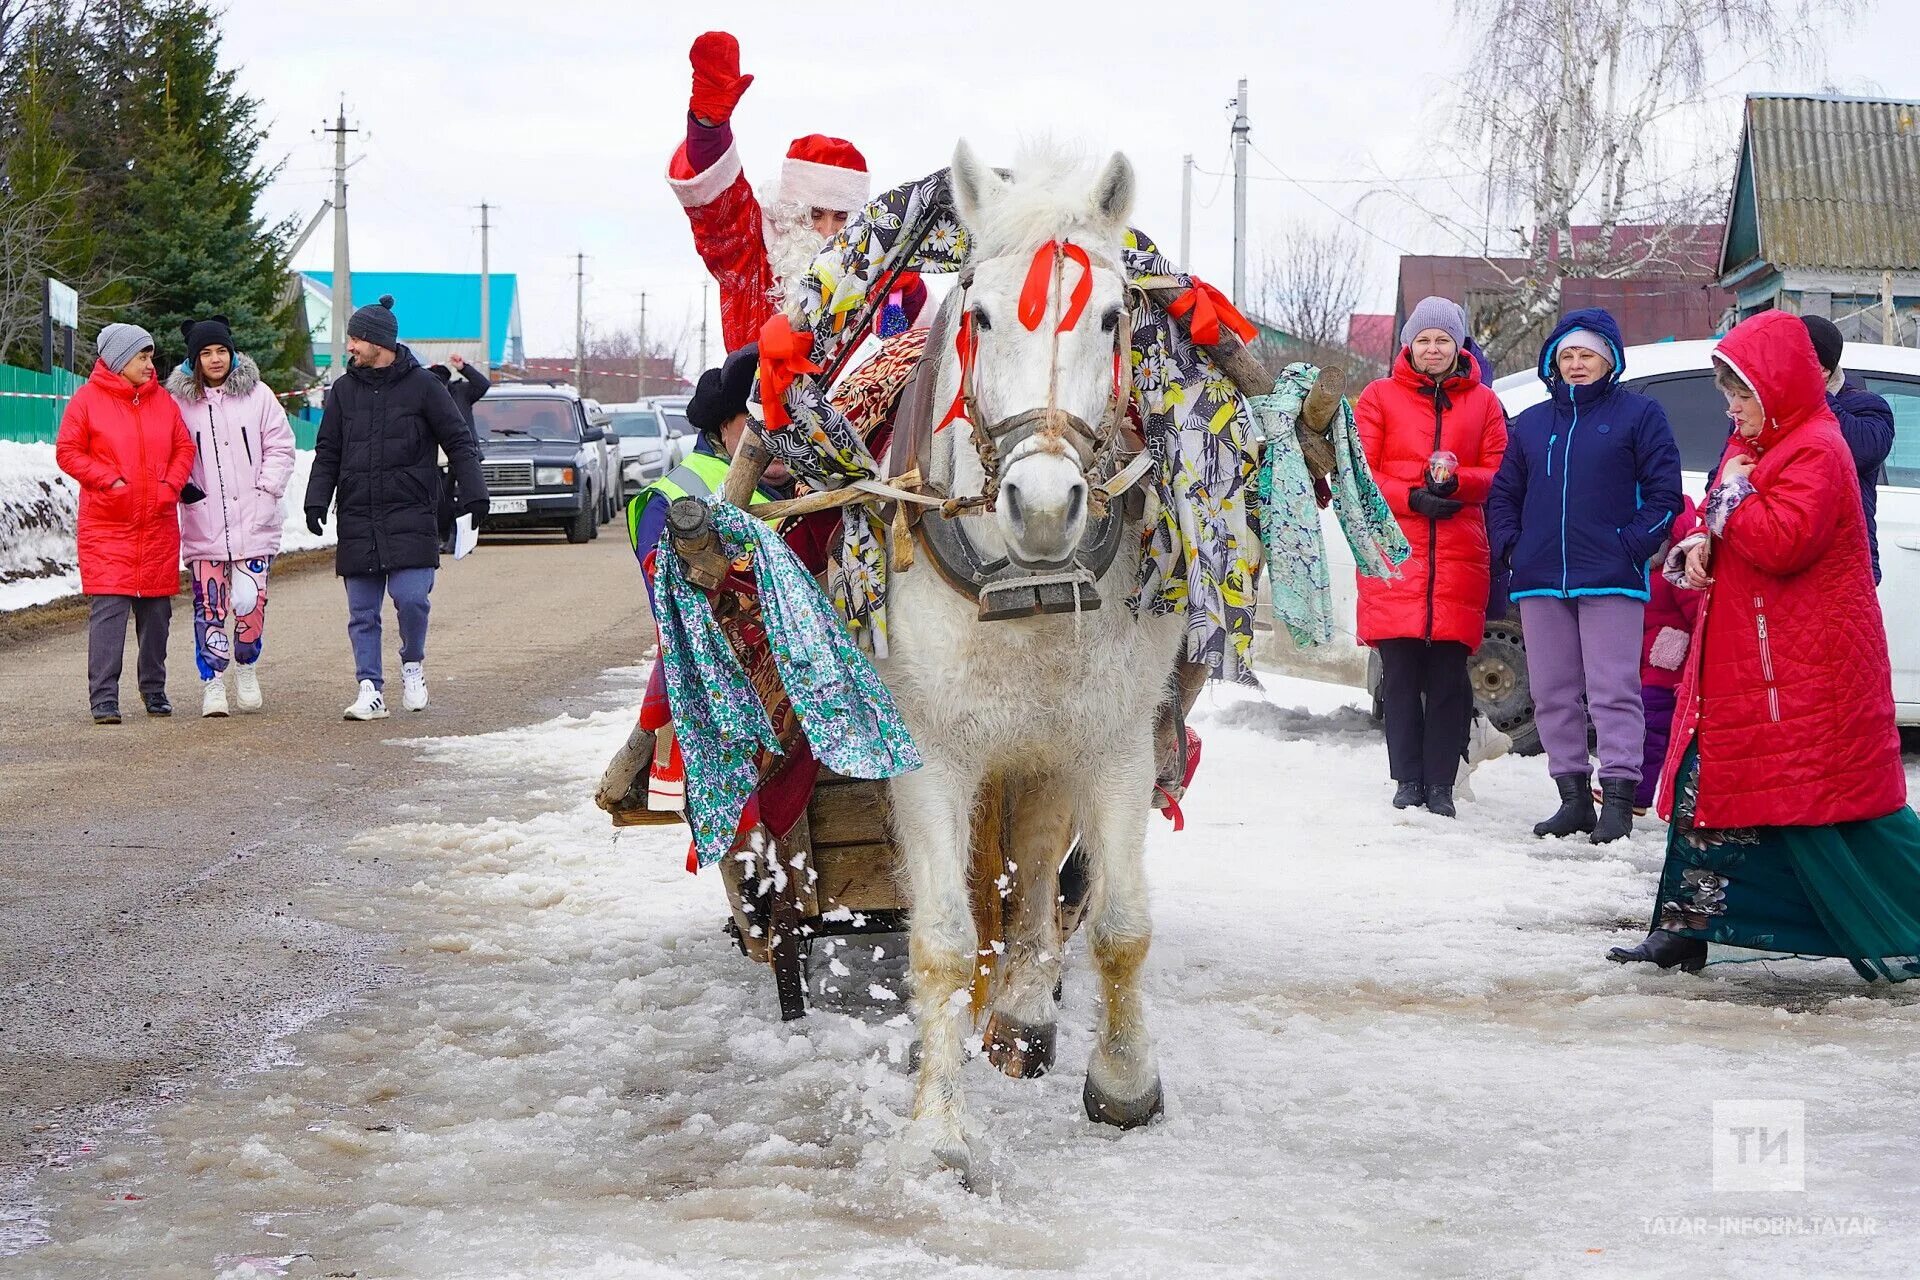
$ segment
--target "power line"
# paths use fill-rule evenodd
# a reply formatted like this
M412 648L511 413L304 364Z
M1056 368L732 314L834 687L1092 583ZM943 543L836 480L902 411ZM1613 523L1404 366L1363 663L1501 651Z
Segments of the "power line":
M1286 181L1293 184L1306 195L1369 237L1395 250L1404 256L1413 256L1411 251L1380 235L1287 174L1278 164L1249 142L1250 149L1278 173Z
M1279 176L1249 175L1253 180L1287 182L1297 186L1326 185L1375 185L1381 182L1410 182L1439 181L1482 176L1472 172L1415 175L1399 178L1327 178L1299 179L1284 175ZM1195 171L1205 176L1223 178L1229 175L1206 170L1196 165Z

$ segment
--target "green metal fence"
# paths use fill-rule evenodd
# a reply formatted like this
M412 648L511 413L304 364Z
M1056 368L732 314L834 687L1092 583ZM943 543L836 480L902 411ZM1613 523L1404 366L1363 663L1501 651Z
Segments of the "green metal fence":
M68 400L81 383L81 378L63 370L48 374L0 364L0 440L51 443L55 441L61 416Z
M0 364L0 440L33 443L54 443L67 401L84 380L63 370L48 374ZM301 406L288 411L297 449L313 449L320 415L319 411Z

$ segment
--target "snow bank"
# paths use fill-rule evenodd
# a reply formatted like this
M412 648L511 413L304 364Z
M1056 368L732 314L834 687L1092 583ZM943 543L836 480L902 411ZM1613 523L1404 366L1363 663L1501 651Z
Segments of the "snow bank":
M78 497L78 486L57 468L53 444L0 441L0 611L21 609L80 593L75 537ZM331 520L317 539L308 530L296 497L304 491L313 458L311 451L299 451L287 494L282 550L291 551L329 545L335 541Z
M722 894L711 875L687 876L680 829L611 830L588 798L593 776L631 724L630 708L427 747L463 794L494 796L490 819L405 821L363 839L356 857L425 860L419 881L388 899L338 898L330 909L344 923L393 930L409 979L297 1036L293 1062L199 1091L142 1133L40 1186L62 1203L36 1275L191 1275L296 1255L288 1274L462 1277L1114 1277L1912 1274L1912 1251L1883 1238L1905 1226L1920 1165L1920 1092L1911 1087L1920 987L1868 988L1841 963L1715 964L1701 978L1613 966L1602 955L1644 928L1662 851L1655 828L1618 847L1537 842L1523 833L1553 799L1541 764L1509 757L1482 768L1459 822L1391 810L1383 746L1352 731L1358 691L1269 676L1267 698L1225 689L1202 705L1206 752L1181 835L1155 820L1148 849L1156 935L1145 982L1169 1105L1165 1122L1125 1135L1085 1121L1079 1096L1097 1003L1082 938L1069 958L1056 1073L1017 1083L975 1060L965 1079L996 1182L984 1198L900 1165L896 1137L911 1113L910 1026L890 1009L863 1019L825 1011L782 1025L771 978L721 936ZM1803 1099L1807 1120L1805 1192L1715 1192L1709 1126L1716 1099Z

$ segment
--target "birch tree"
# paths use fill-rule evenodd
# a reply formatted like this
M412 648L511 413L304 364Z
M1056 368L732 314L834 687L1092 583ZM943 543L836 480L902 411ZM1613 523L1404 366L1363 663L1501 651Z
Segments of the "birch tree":
M1815 23L1828 29L1854 15L1856 0L1455 0L1473 57L1460 84L1455 140L1460 154L1486 179L1482 199L1464 202L1484 210L1485 222L1425 209L1434 221L1480 249L1506 286L1501 297L1474 316L1483 343L1497 360L1533 338L1560 314L1564 284L1571 279L1614 279L1657 272L1699 273L1696 225L1723 219L1731 155L1695 155L1683 144L1697 140L1713 103L1726 101L1739 74L1761 64L1802 66L1816 59ZM1518 253L1500 252L1484 232L1512 217ZM1576 224L1599 229L1575 243Z

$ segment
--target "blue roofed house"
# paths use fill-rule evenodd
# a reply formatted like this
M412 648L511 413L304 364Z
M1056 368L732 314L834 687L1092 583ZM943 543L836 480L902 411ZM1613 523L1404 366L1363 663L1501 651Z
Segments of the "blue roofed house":
M1735 293L1732 321L1774 308L1832 318L1849 340L1913 346L1920 299L1920 102L1810 94L1751 94L1746 100L1743 134L1719 265L1719 285Z
M480 353L480 276L476 273L354 271L350 280L354 305L362 305L391 294L402 340L424 364L443 362L454 351L477 361ZM493 368L524 365L525 352L516 275L491 272L488 362ZM315 367L324 374L331 363L332 271L301 272L302 293L312 339Z

